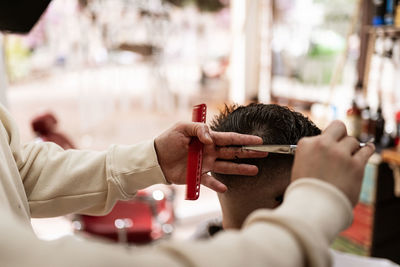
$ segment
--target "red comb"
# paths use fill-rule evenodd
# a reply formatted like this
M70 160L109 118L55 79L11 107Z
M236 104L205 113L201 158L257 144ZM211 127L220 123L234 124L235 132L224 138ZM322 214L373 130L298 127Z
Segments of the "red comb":
M188 200L198 200L200 192L200 188L203 152L203 143L201 143L197 137L193 137L189 145L188 157L187 166L187 170L186 185L187 183L186 198ZM207 108L206 104L202 104L194 106L192 116L192 122L206 122L206 112Z

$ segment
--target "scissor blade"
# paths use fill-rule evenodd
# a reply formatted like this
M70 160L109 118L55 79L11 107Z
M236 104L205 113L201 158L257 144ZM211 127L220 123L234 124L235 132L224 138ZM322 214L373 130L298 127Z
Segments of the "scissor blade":
M288 154L294 154L295 151L297 147L296 145L255 145L253 146L242 146L242 149L247 150L263 152L275 153Z

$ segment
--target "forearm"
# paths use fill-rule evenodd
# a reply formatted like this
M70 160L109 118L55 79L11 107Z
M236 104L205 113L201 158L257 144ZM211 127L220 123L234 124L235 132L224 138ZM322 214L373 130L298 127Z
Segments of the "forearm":
M133 197L139 189L143 189L153 184L165 182L155 154L153 142L148 142L132 146L113 146L107 151L102 152L71 150L64 150L52 143L30 144L24 147L19 165L20 172L28 199L32 216L37 217L43 217L56 216L73 212L78 212L88 214L103 214L109 211L118 199L128 199Z
M273 266L303 266L301 262L291 261L283 256L282 253L286 253L289 255L298 255L300 252L305 260L302 261L305 266L330 266L330 257L328 250L331 243L338 233L350 226L352 219L352 207L350 201L342 192L332 185L313 178L309 179L300 179L289 186L285 194L284 204L275 210L259 210L250 215L245 224L246 227L267 223L274 225L287 233L290 233L291 239L285 238L291 244L286 249L285 239L279 239L271 244L279 247L284 251L280 254L282 263ZM269 234L268 240L272 237ZM288 248L295 248L290 251ZM274 236L274 232L270 232Z
M12 266L23 266L28 264L36 263L41 266L107 266L111 265L116 266L272 266L276 267L285 266L329 266L330 262L328 247L333 235L347 226L351 217L351 211L345 198L338 190L325 183L305 180L297 182L290 188L282 207L275 211L267 210L257 211L249 217L245 227L242 231L229 231L222 233L212 240L197 242L165 242L155 247L151 247L124 249L107 245L77 241L71 238L48 242L38 240L31 234L16 223L6 220L0 221L0 228L3 232L0 238L5 250L16 255L20 254L20 244L23 243L29 246L29 252L22 257L10 257L8 264ZM314 205L313 209L309 212L309 201L323 203L323 205ZM320 225L328 219L332 219L334 223L327 225ZM304 211L291 213L295 208ZM326 207L333 208L326 211Z

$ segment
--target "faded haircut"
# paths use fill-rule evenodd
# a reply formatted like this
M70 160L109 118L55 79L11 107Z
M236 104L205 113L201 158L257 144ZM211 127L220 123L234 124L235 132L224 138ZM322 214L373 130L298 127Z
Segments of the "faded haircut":
M273 104L253 104L245 106L229 106L225 105L225 109L211 121L211 129L220 132L235 132L245 134L257 135L263 139L263 144L282 144L295 145L302 137L319 135L321 131L316 125L301 113L293 111L286 107ZM291 155L270 153L267 158L257 159L235 159L234 162L256 165L260 172L254 177L234 175L214 174L212 175L228 186L228 191L233 189L236 190L245 189L248 187L261 186L266 182L256 178L260 178L270 180L285 173L290 173L294 157Z

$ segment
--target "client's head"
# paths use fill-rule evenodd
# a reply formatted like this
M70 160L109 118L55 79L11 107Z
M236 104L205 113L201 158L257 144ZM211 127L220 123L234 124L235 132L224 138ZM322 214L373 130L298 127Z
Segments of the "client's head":
M293 160L293 155L270 153L267 158L257 159L236 159L235 162L256 165L260 172L255 176L248 176L226 175L213 173L212 175L229 187L226 193L218 195L223 213L223 224L224 228L240 228L248 215L253 211L260 208L276 208L283 200L284 192L290 181L290 177ZM224 111L215 117L211 125L211 130L222 132L233 132L256 135L262 138L264 144L276 144L295 145L302 137L309 136L314 136L321 133L320 129L314 125L314 123L300 113L292 111L286 107L272 104L251 104L247 106L226 106Z

